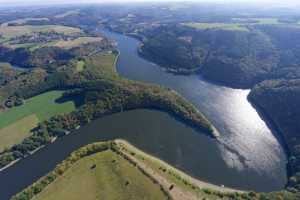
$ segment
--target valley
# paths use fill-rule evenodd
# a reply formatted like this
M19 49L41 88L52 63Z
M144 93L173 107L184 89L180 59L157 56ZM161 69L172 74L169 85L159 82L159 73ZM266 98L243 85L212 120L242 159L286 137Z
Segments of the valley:
M265 10L251 6L240 9L228 6L186 3L182 6L176 3L162 4L129 4L124 7L117 5L98 5L25 8L17 13L13 9L1 10L0 29L0 170L0 199L24 200L35 199L218 199L252 200L279 199L295 200L299 198L300 176L299 129L299 105L298 83L300 16L291 11L287 13L276 7ZM15 181L19 177L23 180Z

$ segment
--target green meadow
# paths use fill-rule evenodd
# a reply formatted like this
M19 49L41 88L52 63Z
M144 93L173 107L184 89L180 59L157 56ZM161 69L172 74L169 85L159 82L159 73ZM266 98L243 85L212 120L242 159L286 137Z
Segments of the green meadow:
M63 113L67 113L73 111L75 108L75 104L71 101L66 102L62 103L57 103L55 100L62 96L63 91L51 91L36 96L25 101L23 105L18 107L14 107L4 112L0 113L0 128L4 128L4 127L13 123L25 117L30 115L35 114L40 121L46 120L55 115Z
M41 193L34 197L35 200L64 200L68 199L77 200L103 200L142 200L162 200L167 198L161 190L158 184L154 184L151 180L126 160L110 150L108 150L103 152L94 154L90 156L83 158L78 161L60 177L58 178L44 189Z
M63 91L51 91L36 96L25 101L23 105L18 107L14 107L4 112L0 112L0 138L1 136L0 145L0 152L5 148L13 145L22 141L22 140L30 135L30 130L36 127L38 123L51 117L58 114L67 113L75 110L75 105L73 101L69 101L61 103L55 101L62 96Z
M209 29L217 29L233 31L248 31L248 28L241 25L242 24L228 23L202 23L192 22L190 23L185 23L186 26L198 29L204 29L202 30Z

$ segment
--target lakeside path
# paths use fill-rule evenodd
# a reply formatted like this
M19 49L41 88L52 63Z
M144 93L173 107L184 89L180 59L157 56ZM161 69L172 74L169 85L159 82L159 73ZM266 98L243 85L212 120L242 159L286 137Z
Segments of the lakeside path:
M212 184L196 179L177 169L171 166L165 162L138 149L128 142L122 139L113 140L121 147L120 151L130 158L134 162L147 173L157 180L159 184L163 186L165 190L169 192L170 195L173 200L196 200L203 197L199 192L193 191L192 187L195 186L199 189L209 189L217 192L226 193L244 193L245 191L233 189L233 188L224 187ZM183 188L184 183L176 185L175 181L173 181L164 174L171 171L173 172L171 176L176 174L177 178L179 176L181 180L184 180L191 185L190 189ZM150 162L156 163L151 166ZM160 166L160 167L156 169L154 168Z

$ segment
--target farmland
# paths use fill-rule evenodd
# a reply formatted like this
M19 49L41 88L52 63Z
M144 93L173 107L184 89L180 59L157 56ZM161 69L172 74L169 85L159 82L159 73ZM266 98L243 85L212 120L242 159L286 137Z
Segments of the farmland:
M99 42L103 39L100 37L80 37L73 40L66 40L68 41L63 40L52 43L47 45L48 46L54 46L69 49L80 45L83 44L91 43L95 42Z
M8 148L14 145L14 144L22 142L23 139L31 135L30 133L31 129L35 128L39 121L36 115L32 114L32 115L27 116L9 125L4 128L0 129L0 134L1 138L0 143L0 152L1 152L6 148Z
M117 199L129 199L133 200L144 199L154 199L152 200L161 199L166 199L166 198L160 189L158 185L156 185L139 171L132 165L124 159L111 151L106 151L83 158L72 167L61 177L51 184L34 199L39 200L60 200L67 199L78 200L83 199L87 200L102 199L110 200Z
M9 147L17 143L20 143L22 140L30 135L30 130L36 127L38 123L60 113L66 113L70 112L75 109L74 103L70 101L62 103L57 103L56 100L62 95L63 91L52 91L34 97L27 100L24 105L18 107L14 107L4 112L0 113L0 134L1 138L0 145L0 151L2 151L5 147Z
M5 27L9 25L9 24L22 25L29 21L49 21L49 19L47 18L22 18L20 19L19 19L7 22L0 25L1 27Z
M48 46L56 46L60 47L62 46L71 47L91 41L91 38L88 37L78 38L75 39L74 37L79 37L82 31L78 28L59 25L36 25L38 26L26 25L10 26L0 25L0 43L4 46L15 49L18 48L31 48L31 51L41 47ZM17 22L23 22L21 19ZM59 42L62 41L62 43Z
M75 109L74 103L72 102L58 103L54 101L59 98L62 94L64 92L60 91L52 91L34 97L27 100L26 100L25 104L19 107L16 107L12 108L5 112L0 113L0 128L4 128L4 127L13 123L27 116L32 114L36 114L38 119L41 121L45 120L57 114L69 112Z
M218 29L232 31L248 31L248 29L240 24L228 23L203 23L191 22L189 23L185 23L186 26L194 28L203 30L210 29Z
M279 18L274 18L268 17L270 18L233 18L234 21L242 23L252 24L267 25L267 24L270 25L278 24L280 23L278 19Z
M35 33L33 32L51 32L51 31L59 33L67 34L75 34L80 33L80 29L72 27L57 25L47 25L35 26L29 25L26 25L22 26L1 26L0 29L0 33L2 36L3 37L8 39L11 38L23 35Z
M89 57L85 60L86 64L89 68L89 70L102 75L105 76L113 77L118 76L116 69L114 63L115 65L116 60L116 56L112 54L103 54L99 53Z

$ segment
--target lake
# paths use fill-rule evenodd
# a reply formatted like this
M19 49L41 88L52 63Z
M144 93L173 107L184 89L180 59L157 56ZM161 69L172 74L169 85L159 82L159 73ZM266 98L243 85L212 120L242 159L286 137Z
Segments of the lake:
M248 90L237 90L210 83L202 79L199 75L183 76L166 73L158 66L139 57L137 53L138 41L130 37L110 32L105 32L106 35L116 40L121 53L117 65L117 69L120 74L130 79L160 84L171 88L177 91L189 100L197 107L211 120L221 133L220 142L185 125L168 114L160 111L141 109L119 113L96 120L65 137L61 138L54 143L21 161L4 171L0 173L0 200L7 199L50 171L73 151L87 144L98 141L119 138L125 139L145 151L169 163L195 177L213 183L241 189L261 191L270 191L282 189L287 181L286 174L286 157L283 149L266 124L247 100Z
M287 161L284 150L281 145L263 120L247 99L250 90L234 89L222 86L206 81L199 75L176 75L166 72L160 67L140 57L137 52L140 42L134 38L107 31L102 31L106 36L115 40L121 53L117 65L117 70L121 75L130 79L159 84L174 89L194 104L199 110L203 112L206 116L217 128L222 134L220 147L223 159L226 164L221 163L217 163L219 170L225 170L232 169L232 177L228 180L221 177L213 180L209 177L214 176L209 174L199 177L215 183L223 184L246 189L253 189L261 191L269 191L283 188L287 181L286 174L286 167ZM213 167L209 163L207 167ZM199 172L193 172L194 175Z

